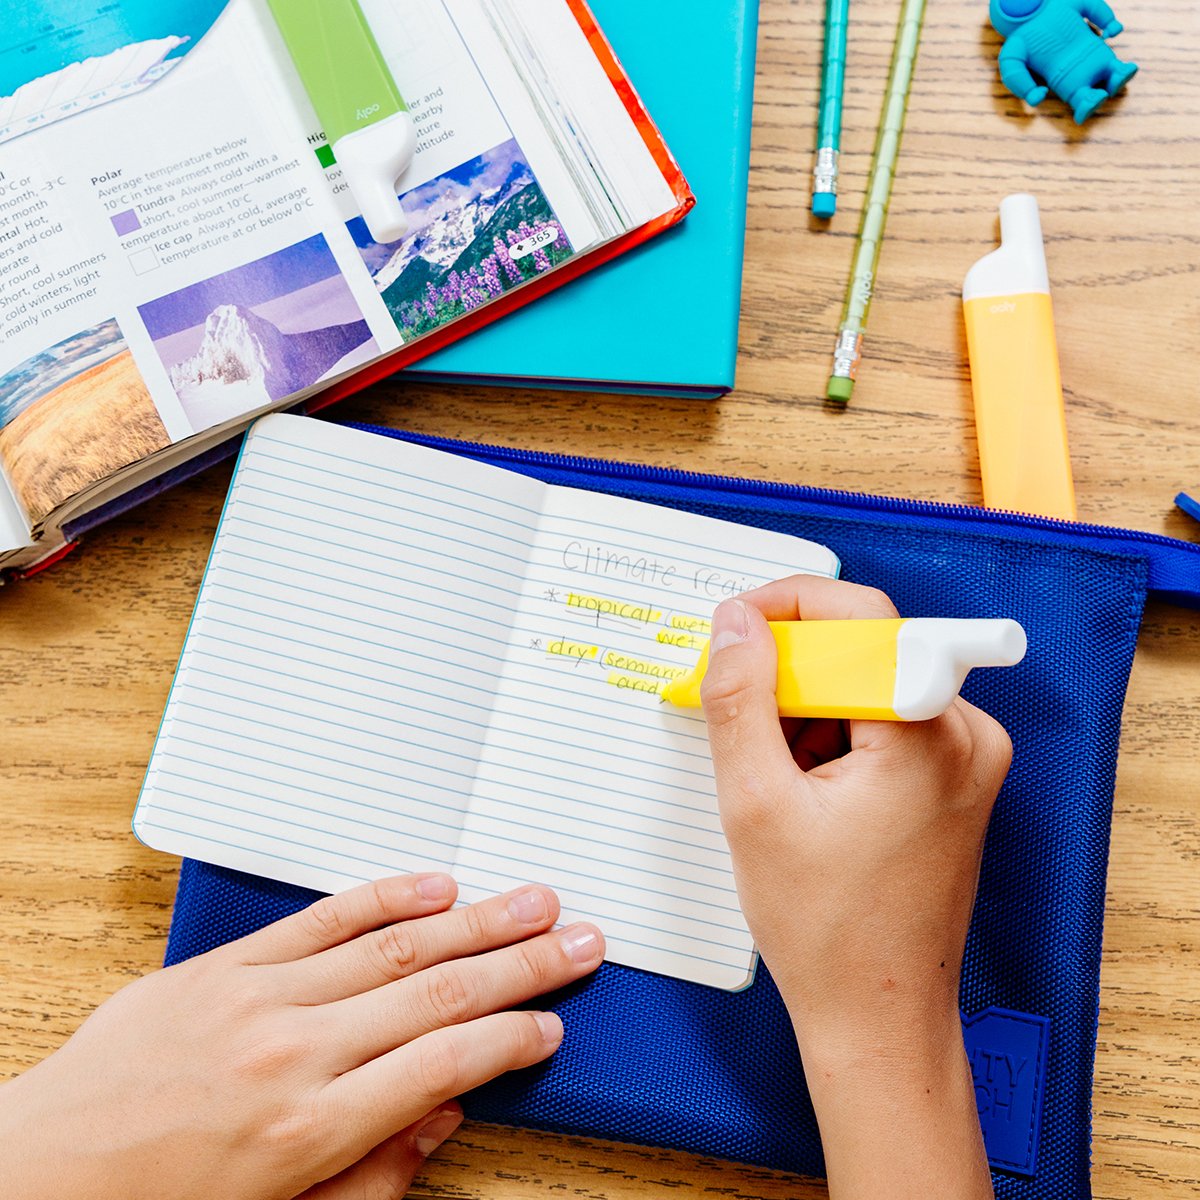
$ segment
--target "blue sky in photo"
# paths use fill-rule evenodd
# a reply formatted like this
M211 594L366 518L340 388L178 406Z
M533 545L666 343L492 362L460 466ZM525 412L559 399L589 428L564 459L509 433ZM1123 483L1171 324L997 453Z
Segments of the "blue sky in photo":
M203 323L211 312L220 305L237 305L247 308L290 294L339 274L339 269L323 235L318 235L258 260L248 263L141 306L138 310L152 339L157 340Z
M5 426L32 404L67 381L124 351L127 347L116 320L109 320L97 326L84 330L31 357L0 377L0 429Z

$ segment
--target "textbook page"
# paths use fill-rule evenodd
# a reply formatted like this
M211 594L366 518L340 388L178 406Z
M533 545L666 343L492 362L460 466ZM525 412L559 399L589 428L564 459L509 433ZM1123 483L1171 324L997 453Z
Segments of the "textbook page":
M755 954L738 906L718 815L703 719L661 703L661 683L694 663L718 600L796 570L836 575L838 563L830 551L800 539L583 491L552 487L515 473L406 443L303 418L271 415L253 426L235 475L134 818L135 833L154 848L328 892L385 875L429 869L453 870L468 901L536 879L559 890L566 920L588 918L603 925L612 960L728 989L749 982Z
M417 152L399 185L411 230L399 243L377 244L369 236L264 0L231 0L209 31L152 85L61 120L33 112L26 131L0 143L0 460L29 529L36 529L68 501L131 467L201 434L238 428L254 415L294 402L675 207L677 202L564 0L526 0L515 13L499 0L363 0L363 6L419 130Z

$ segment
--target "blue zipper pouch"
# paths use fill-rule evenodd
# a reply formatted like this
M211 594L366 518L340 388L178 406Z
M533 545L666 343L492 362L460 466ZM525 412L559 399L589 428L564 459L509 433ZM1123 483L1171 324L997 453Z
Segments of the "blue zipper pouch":
M885 589L903 615L1017 618L1029 633L1029 652L1016 669L971 674L962 694L1000 719L1014 741L1014 761L992 817L962 975L963 1030L997 1196L1004 1200L1072 1200L1089 1197L1091 1090L1097 1030L1105 880L1121 710L1142 612L1148 594L1200 608L1200 546L1153 535L993 512L504 450L371 430L461 454L559 484L592 489L797 535L825 544L841 558L844 578ZM471 1119L675 1148L810 1175L824 1173L818 1132L787 1014L764 967L747 990L732 994L607 963L593 978L553 998L568 1033L552 1062L504 1077L464 1098ZM167 950L168 966L238 937L311 903L314 892L185 860Z

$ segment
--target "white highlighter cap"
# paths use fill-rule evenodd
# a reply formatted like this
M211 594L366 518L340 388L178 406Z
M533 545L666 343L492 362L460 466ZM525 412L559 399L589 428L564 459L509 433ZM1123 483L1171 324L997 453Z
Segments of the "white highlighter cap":
M416 130L408 111L399 111L372 124L345 134L333 144L333 152L351 192L359 206L370 235L375 242L384 244L399 241L408 230L408 222L397 194L397 181L411 163L416 147Z
M1049 295L1050 289L1038 203L1032 195L1019 193L1005 197L1000 204L1001 246L981 259L969 269L964 281L962 293L964 301L993 296L1009 296L1039 292Z
M898 718L907 721L928 720L941 714L952 704L972 667L1013 666L1023 660L1027 647L1026 633L1020 623L1010 619L912 618L901 624L897 640L896 680L893 707Z

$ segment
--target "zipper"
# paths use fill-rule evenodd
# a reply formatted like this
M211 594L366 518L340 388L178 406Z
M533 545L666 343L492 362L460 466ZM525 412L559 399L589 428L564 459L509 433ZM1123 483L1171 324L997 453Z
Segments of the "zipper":
M837 506L839 510L955 521L972 526L991 525L1010 531L1017 529L1064 538L1095 538L1139 548L1150 558L1152 573L1149 588L1192 599L1188 602L1200 607L1200 545L1148 532L964 505L880 496L871 494L702 473L545 452L523 450L403 431L351 421L349 427L500 463L515 463L633 482L723 491L730 494ZM1164 567L1171 578L1154 578L1154 566ZM1185 562L1195 571L1194 579L1185 578Z

